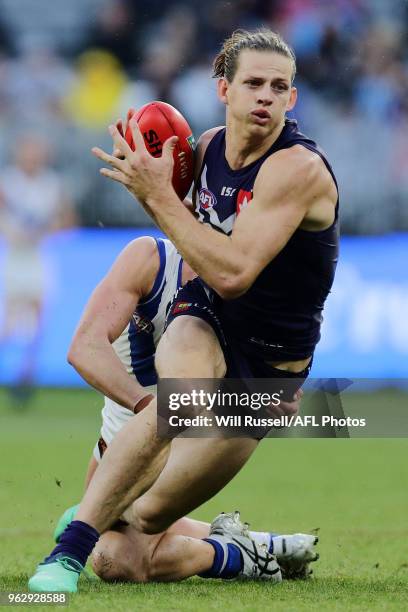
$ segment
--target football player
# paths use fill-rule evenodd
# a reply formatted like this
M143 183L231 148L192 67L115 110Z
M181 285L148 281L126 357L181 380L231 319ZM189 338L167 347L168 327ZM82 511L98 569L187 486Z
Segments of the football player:
M122 251L109 272L93 292L83 313L69 350L68 359L86 381L105 395L100 436L89 464L86 481L88 485L105 450L123 425L140 412L156 391L156 373L154 367L155 348L162 334L167 311L177 289L195 276L190 267L185 263L170 241L143 237L132 242ZM175 580L206 571L212 548L200 541L210 535L210 524L186 518L178 519L162 532L149 535L147 524L142 531L132 524L132 512L130 508L115 526L101 537L92 556L93 568L102 579L128 581ZM148 504L156 497L161 500L161 511L165 516L175 499L182 497L187 511L196 507L225 484L239 468L246 454L235 455L236 441L229 441L234 450L228 466L219 465L216 483L209 488L203 482L207 474L205 467L208 462L207 441L182 438L173 441L169 460L162 475L145 499ZM251 532L250 537L256 542L277 555L285 577L305 577L310 573L309 562L318 558L313 548L317 540L313 535L280 536L266 532ZM57 542L64 529L75 517L78 505L65 511L58 524L54 536ZM239 514L223 516L223 522L235 528L235 536L239 537ZM185 471L185 481L179 479L180 470ZM213 457L210 467L215 469L217 457ZM298 406L298 399L292 404L295 410ZM175 519L181 512L173 510ZM216 523L219 528L221 516Z

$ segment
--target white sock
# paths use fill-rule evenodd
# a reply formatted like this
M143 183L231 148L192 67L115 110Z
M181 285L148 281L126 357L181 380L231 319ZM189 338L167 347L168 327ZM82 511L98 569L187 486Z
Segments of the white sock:
M259 545L266 545L268 549L269 550L272 534L268 532L253 531L249 531L250 537Z

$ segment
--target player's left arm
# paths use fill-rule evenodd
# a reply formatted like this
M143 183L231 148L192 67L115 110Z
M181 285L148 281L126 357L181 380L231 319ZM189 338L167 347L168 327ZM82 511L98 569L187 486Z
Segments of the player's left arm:
M227 236L188 217L173 198L166 206L152 198L147 201L162 229L177 247L179 251L203 280L225 299L233 299L245 293L266 265L276 257L297 229L314 208L320 210L319 202L324 204L332 190L333 182L320 157L301 146L282 151L267 159L261 168L254 186L253 199L237 218L231 235ZM328 222L329 226L334 215L334 203L327 201Z
M299 145L289 149L281 151L267 159L261 167L254 185L253 198L237 217L230 239L232 247L230 254L238 263L232 275L224 268L224 295L225 299L238 297L247 291L260 273L281 251L299 227L324 229L333 223L337 192L332 178L319 156ZM232 259L228 259L231 270L234 265Z

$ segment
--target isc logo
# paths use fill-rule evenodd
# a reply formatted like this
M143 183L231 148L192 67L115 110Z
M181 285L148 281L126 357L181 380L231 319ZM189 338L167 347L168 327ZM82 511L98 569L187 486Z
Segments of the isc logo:
M160 157L162 153L162 143L159 138L158 134L152 129L147 132L143 132L143 137L151 155L155 157Z
M224 196L232 196L236 190L236 188L234 188L223 186L221 191L221 195Z
M200 207L205 210L212 208L216 205L217 201L214 195L211 191L206 188L201 188L199 194L199 199Z

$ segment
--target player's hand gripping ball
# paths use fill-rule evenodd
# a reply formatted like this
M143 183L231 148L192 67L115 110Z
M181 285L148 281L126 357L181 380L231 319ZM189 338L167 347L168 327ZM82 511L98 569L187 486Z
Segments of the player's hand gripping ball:
M131 118L135 116L147 149L153 157L160 157L162 153L162 148L165 141L172 136L178 136L178 141L174 150L174 166L172 183L177 194L182 201L189 192L194 176L194 153L195 143L192 131L186 120L179 111L169 104L159 101L154 101L145 105L133 114L128 112L128 125ZM133 151L135 148L129 124L125 133L125 139Z

